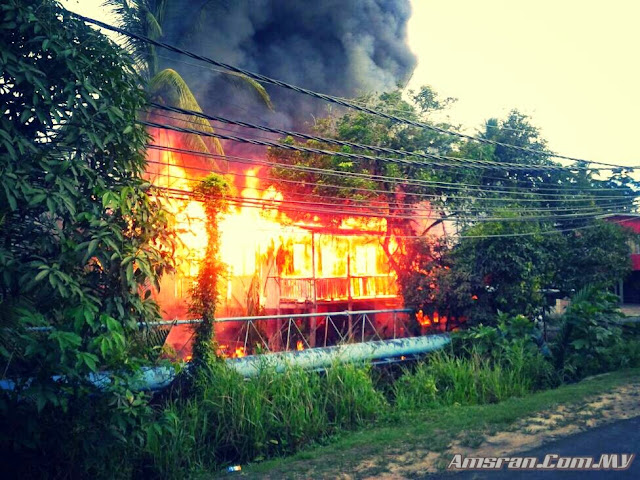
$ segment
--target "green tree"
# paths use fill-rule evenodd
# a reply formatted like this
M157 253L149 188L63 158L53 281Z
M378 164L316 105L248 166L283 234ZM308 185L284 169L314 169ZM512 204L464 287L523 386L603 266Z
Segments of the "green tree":
M0 447L5 455L19 455L12 468L21 469L27 477L36 476L46 457L48 473L75 477L119 467L119 449L140 439L128 436L145 404L144 396L130 392L130 376L149 361L136 346L138 323L159 320L158 306L150 297L151 289L171 266L172 237L163 208L149 193L150 185L141 179L145 166L144 149L148 136L136 123L137 112L147 104L132 62L121 50L95 30L74 19L53 0L9 0L0 9L0 101L3 111L0 128L0 369L15 388L0 395Z
M513 315L521 314L532 317L541 312L547 305L544 292L556 291L562 296L570 296L587 286L605 291L626 275L630 269L629 240L633 235L630 231L612 223L597 220L590 221L579 230L554 232L553 224L546 222L487 222L467 228L451 251L446 252L441 262L448 268L437 270L433 281L437 286L431 297L419 297L423 302L430 303L439 311L460 316L467 316L475 322L493 323L497 310Z
M549 159L546 142L527 117L514 109L505 120L490 119L481 136L487 139L532 150L524 152L501 145L483 145L469 142L461 145L458 155L530 167L484 169L469 173L467 180L475 185L492 188L495 192L473 191L471 201L455 197L469 195L469 191L451 192L455 210L462 212L469 208L475 208L474 216L504 219L478 222L472 218L459 222L463 232L458 242L440 258L436 267L428 260L412 270L409 286L420 284L421 290L413 289L412 303L425 308L429 305L443 313L470 317L476 321L493 321L498 310L514 315L523 314L530 316L540 313L545 306L544 291L554 289L569 294L591 283L605 289L622 277L628 269L629 258L626 231L615 225L593 219L611 210L627 211L633 208L635 182L623 171L615 171L606 181L595 178L597 171L560 169L543 171L536 166L560 166ZM431 289L424 288L425 283L435 286Z
M451 267L442 277L441 289L454 288L454 292L444 290L439 301L441 308L460 309L456 314L468 316L474 321L489 321L498 310L512 316L521 315L531 317L541 313L545 303L543 288L549 287L554 271L554 259L546 247L547 237L542 233L548 227L532 222L503 221L481 223L467 228L451 252ZM459 284L451 279L466 280ZM455 302L456 298L460 303L447 304L446 301ZM508 214L514 218L515 214Z
M630 249L629 242L637 236L632 231L612 222L597 220L587 228L570 232L560 236L555 237L556 242L551 242L549 247L554 258L555 270L552 282L553 287L559 289L564 295L569 296L589 286L604 290L613 286L631 271Z

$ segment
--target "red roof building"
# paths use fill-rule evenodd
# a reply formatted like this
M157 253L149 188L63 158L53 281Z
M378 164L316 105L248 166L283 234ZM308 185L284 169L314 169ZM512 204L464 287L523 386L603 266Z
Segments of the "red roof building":
M632 242L630 246L631 248L631 255L632 271L624 280L620 282L616 289L616 294L618 294L623 304L640 304L640 244L637 242ZM640 234L640 214L615 214L605 218L605 220L613 222L630 229L636 233Z

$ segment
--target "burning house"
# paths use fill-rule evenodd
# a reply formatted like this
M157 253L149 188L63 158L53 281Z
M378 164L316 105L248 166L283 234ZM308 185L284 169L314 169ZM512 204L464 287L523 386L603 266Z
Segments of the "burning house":
M301 221L288 214L296 207L286 201L282 192L262 181L264 167L264 151L232 143L224 146L227 153L261 159L258 165L234 164L232 158L218 161L215 169L202 158L175 151L183 146L178 134L163 129L151 129L154 145L168 148L149 150L149 180L167 191L167 207L174 214L180 245L175 253L177 270L174 275L164 278L157 299L167 320L189 318L189 295L207 246L204 206L189 196L196 182L213 170L227 177L233 189L229 212L220 220L221 260L227 267L216 315L220 317L258 316L401 308L396 275L389 258L399 250L396 240L388 230L384 216L351 216L328 222L320 216ZM216 28L211 31L191 30L189 36L183 36L193 19L181 9L166 12L163 31L166 39L187 40L189 49L317 90L340 96L352 96L362 92L379 92L395 88L407 81L415 65L415 58L406 45L406 23L411 12L407 0L384 1L344 1L338 16L336 6L323 2L302 5L298 2L255 2L241 1L216 13ZM180 73L192 88L204 110L218 112L240 120L259 118L275 127L303 129L312 117L325 114L324 104L291 93L273 90L274 112L264 112L246 92L231 88L220 74L203 75L197 66L173 63L180 60L169 55L158 59L163 67L180 67ZM315 316L303 342L313 344ZM219 331L218 339L225 339L225 332Z
M272 317L329 312L382 310L390 311L402 307L396 273L391 266L390 255L397 254L398 246L393 236L387 232L387 222L383 216L364 217L352 216L328 224L319 217L303 222L290 218L287 213L292 207L273 186L265 188L261 182L260 167L250 166L229 176L234 183L231 205L228 212L222 216L219 227L221 259L225 266L224 278L219 287L220 297L217 312L218 317ZM207 247L206 220L203 203L188 196L198 181L208 173L193 156L175 152L179 139L170 132L156 132L157 137L168 149L150 151L148 176L152 182L169 193L164 201L174 216L179 243L175 256L177 266L176 273L163 279L157 298L167 319L184 319L194 316L189 312L190 294ZM317 322L314 316L306 327L298 327L299 336L298 347L316 345ZM236 323L217 325L218 337L227 344L242 335ZM189 342L190 330L185 327L172 332L172 344L183 346ZM277 324L267 324L257 333L264 337L272 337ZM345 318L345 329L352 331L352 318ZM375 322L384 323L385 318L376 318ZM441 225L441 234L445 233L445 223ZM246 353L235 349L238 356Z

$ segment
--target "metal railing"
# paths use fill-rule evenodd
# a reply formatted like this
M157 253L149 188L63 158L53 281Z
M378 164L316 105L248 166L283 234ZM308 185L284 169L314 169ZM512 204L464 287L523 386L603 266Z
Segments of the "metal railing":
M215 318L214 322L216 326L240 324L237 329L229 328L233 331L232 338L224 342L233 345L229 348L233 352L240 347L243 355L258 353L267 353L281 351L288 351L380 340L388 340L413 336L409 323L410 309L383 309L379 310L338 311L334 312ZM202 319L188 319L151 322L138 322L138 328L143 329L184 325L195 325L201 323ZM29 331L51 331L54 327L30 327Z
M389 297L397 296L397 280L389 275L369 275L365 276L333 277L310 278L270 277L278 286L280 301L307 302L340 300Z
M289 351L354 343L402 338L413 336L409 324L409 309L387 309L383 310L366 310L260 316L232 317L216 318L214 322L219 327L226 323L227 340L221 340L230 353L236 352L240 349L241 354L266 353L280 351ZM175 325L198 324L200 319L155 322L141 325L145 327L153 327ZM237 328L233 328L233 324L240 324ZM232 335L227 334L231 329Z

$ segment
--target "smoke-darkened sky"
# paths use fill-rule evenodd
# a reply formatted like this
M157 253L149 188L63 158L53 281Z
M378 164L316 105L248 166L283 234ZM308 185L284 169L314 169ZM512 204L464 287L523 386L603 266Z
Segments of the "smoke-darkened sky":
M239 0L232 2L214 2L203 9L196 8L192 0L170 2L164 23L165 40L204 55L310 89L340 96L353 96L360 93L385 91L407 82L416 64L416 58L407 45L406 27L411 12L409 0L338 0L310 1L288 0ZM165 66L176 68L186 79L204 108L243 117L253 114L267 115L282 126L301 128L315 116L324 112L324 106L306 96L274 87L267 87L275 105L275 117L256 107L256 101L241 88L232 87L218 75L176 61L185 59L176 56L162 59Z

